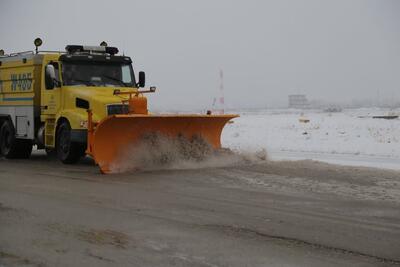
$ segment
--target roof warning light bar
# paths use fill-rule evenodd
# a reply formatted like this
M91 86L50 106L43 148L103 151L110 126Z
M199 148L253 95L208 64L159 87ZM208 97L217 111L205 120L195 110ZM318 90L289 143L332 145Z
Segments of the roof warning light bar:
M117 47L101 46L92 46L74 45L67 45L65 49L70 54L107 54L114 55L118 53L119 51Z

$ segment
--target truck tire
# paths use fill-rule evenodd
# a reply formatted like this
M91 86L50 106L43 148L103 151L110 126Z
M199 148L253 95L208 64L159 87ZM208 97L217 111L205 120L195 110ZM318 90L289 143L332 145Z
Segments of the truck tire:
M67 121L63 121L58 127L56 137L56 148L57 156L59 160L66 164L72 164L78 162L81 157L85 154L85 147L79 143L71 142L71 129L70 125Z
M52 148L45 148L45 151L46 153L49 158L57 158L57 153L56 149Z
M15 139L15 131L13 126L11 122L7 119L2 125L0 129L0 151L1 155L7 158L12 159L20 158L22 159L30 157L32 150L32 141L25 139Z

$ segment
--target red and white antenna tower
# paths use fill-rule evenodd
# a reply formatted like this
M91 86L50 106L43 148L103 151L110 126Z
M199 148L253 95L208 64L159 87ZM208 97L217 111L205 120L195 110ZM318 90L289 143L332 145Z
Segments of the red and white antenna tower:
M225 113L224 100L224 92L223 75L223 71L221 68L219 71L220 84L219 85L219 97L214 97L213 99L212 108L213 112L219 114L223 114Z
M224 90L223 75L223 71L224 70L220 69L220 95L219 102L221 110L221 114L222 114L226 113L224 111L225 106L224 108Z

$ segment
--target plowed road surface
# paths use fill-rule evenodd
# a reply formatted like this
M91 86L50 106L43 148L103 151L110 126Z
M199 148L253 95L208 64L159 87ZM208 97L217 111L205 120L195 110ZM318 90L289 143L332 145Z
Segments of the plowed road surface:
M340 166L308 161L288 162L270 162L188 170L161 170L102 176L90 160L83 161L76 165L64 165L37 152L28 160L0 160L0 266L400 266L400 172Z

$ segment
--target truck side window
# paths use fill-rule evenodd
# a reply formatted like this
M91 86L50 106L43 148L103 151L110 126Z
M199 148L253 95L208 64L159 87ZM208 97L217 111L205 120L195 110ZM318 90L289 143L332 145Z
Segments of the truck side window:
M122 81L125 83L132 83L131 70L129 65L122 65Z
M61 83L60 82L59 64L56 62L54 62L50 63L54 66L56 77L56 81L57 81L55 85L55 87L60 87Z

